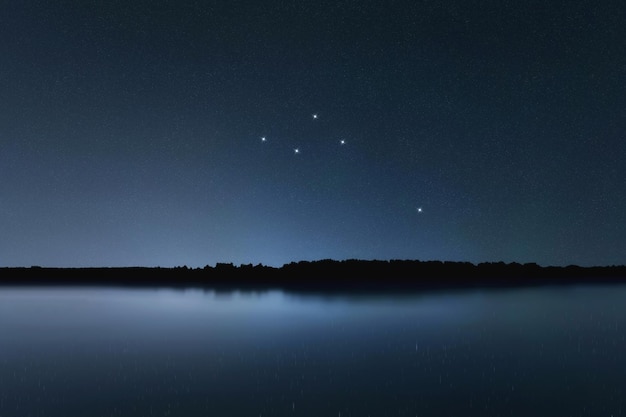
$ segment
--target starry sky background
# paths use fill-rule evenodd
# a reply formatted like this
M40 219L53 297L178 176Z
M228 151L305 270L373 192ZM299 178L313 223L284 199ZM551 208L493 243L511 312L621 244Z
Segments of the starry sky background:
M626 262L626 7L622 1L433 1L323 1L5 0L0 6L0 266L205 266L220 262L279 266L293 261L325 259L407 259L482 262L535 262L541 265L612 265Z

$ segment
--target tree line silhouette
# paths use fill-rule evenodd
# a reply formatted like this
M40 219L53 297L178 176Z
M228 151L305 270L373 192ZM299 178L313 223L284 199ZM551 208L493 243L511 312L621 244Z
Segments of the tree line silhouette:
M230 290L258 290L279 289L297 291L319 291L323 292L342 291L358 292L407 291L430 289L534 286L545 285L626 283L626 265L588 267L570 266L540 266L534 263L520 263L488 262L476 264L464 262L404 260L326 260L293 262L279 267L247 264L217 263L214 267L192 268L182 266L170 268L152 267L70 268L27 267L21 268L0 268L0 285L105 285L128 286L162 286L178 288L194 287Z

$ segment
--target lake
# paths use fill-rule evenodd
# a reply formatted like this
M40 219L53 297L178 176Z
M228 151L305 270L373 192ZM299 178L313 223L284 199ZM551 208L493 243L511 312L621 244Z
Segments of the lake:
M281 292L218 292L196 289L190 290L71 287L0 287L0 417L70 416L332 416L623 416L626 409L626 285L527 288L374 295L318 295Z

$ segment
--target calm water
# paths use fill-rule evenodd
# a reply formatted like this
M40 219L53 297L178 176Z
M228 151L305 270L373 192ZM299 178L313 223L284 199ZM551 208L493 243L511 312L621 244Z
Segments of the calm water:
M202 290L59 288L0 288L0 417L53 416L270 416L622 416L626 410L626 286L458 292L397 296L306 296L280 292L220 294Z

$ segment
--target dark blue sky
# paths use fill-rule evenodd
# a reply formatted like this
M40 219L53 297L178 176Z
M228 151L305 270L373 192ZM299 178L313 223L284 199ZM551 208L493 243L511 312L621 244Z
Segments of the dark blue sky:
M626 262L626 7L622 1L278 1L165 1L7 0L0 7L0 266L201 266L224 262L279 266L292 261L326 259L417 259L424 260L534 262L544 265L612 265Z

